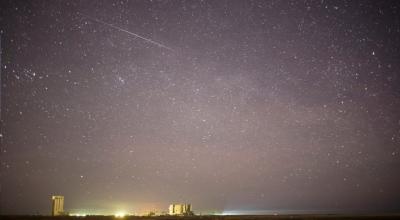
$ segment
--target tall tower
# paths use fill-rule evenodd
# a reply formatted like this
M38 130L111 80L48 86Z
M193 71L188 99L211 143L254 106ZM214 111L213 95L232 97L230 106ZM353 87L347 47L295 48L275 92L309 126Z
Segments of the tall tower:
M64 208L63 210L64 202L64 196L52 196L52 216L56 216L63 215L64 213Z

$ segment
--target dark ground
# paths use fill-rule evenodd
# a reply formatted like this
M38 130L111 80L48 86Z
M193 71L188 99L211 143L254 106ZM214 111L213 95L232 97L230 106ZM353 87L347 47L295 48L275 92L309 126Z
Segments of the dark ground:
M335 215L277 215L279 216L269 215L245 216L244 215L236 216L203 216L181 217L163 216L153 217L149 217L127 216L123 218L119 218L112 216L88 216L84 217L66 216L53 217L49 216L0 216L0 219L5 220L50 220L54 219L61 220L110 220L118 219L129 220L254 220L285 219L306 220L310 219L314 220L321 219L338 219L342 220L365 219L400 219L400 214L395 215Z

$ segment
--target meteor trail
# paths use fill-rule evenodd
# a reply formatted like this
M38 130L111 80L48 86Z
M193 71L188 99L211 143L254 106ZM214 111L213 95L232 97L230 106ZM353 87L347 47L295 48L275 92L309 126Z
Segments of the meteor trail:
M175 51L173 49L169 47L157 42L139 35L137 34L126 30L112 24L108 23L105 22L90 16L86 15L82 13L78 12L78 14L80 14L89 19L96 22L110 27L118 30L129 34L141 39L158 46L171 51Z

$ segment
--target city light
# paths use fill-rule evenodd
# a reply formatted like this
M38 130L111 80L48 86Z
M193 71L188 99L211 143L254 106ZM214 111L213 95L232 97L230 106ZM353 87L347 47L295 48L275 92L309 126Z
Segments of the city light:
M88 214L78 213L73 213L69 215L71 216L84 217Z
M117 218L122 218L126 216L126 213L124 212L117 212L114 216Z

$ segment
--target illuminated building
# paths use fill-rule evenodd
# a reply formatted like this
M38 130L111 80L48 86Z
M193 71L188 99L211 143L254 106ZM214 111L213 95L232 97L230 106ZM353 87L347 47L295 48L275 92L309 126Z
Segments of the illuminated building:
M52 215L55 216L63 215L64 213L64 208L63 210L64 202L64 196L52 196Z
M192 208L191 204L171 204L169 207L169 215L193 215Z

